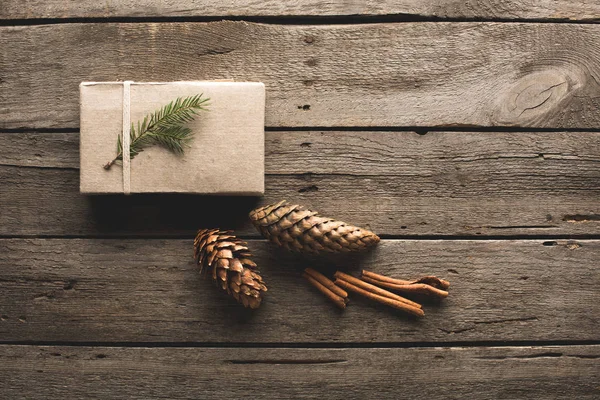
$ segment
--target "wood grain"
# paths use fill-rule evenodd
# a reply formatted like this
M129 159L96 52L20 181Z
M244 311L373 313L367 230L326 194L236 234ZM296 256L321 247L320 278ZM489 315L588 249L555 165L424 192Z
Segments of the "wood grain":
M431 18L494 18L515 20L524 19L537 19L583 21L600 19L600 6L595 0L470 0L466 1L448 0L420 0L352 2L337 0L308 0L300 1L282 0L278 1L232 0L215 2L206 0L175 0L158 2L150 0L116 1L101 2L85 0L75 2L55 0L4 0L0 15L0 19L63 18L159 17L229 17L236 16L269 17L310 16L318 17L329 16L397 16Z
M557 398L596 399L600 394L598 386L600 346L554 346L478 348L285 349L143 348L31 346L0 346L0 377L6 398L46 399L51 398L85 399L96 398L127 399L149 399L153 398L188 399L192 398L217 399L246 397L250 393L256 399L293 398L363 399L375 396L379 399L398 399L466 398L470 399L517 398L553 399Z
M80 82L131 79L139 81L158 81L230 78L240 81L263 81L267 88L266 124L271 127L436 126L503 126L553 128L596 128L600 123L600 47L600 25L590 24L579 25L534 23L425 23L338 25L268 25L240 22L186 23L148 23L58 24L0 28L0 75L1 93L0 128L75 128L79 125L78 86Z
M247 214L255 206L285 199L311 207L329 216L372 229L382 235L468 235L479 236L600 234L600 132L560 132L544 133L522 132L430 132L424 136L412 132L267 132L265 145L266 195L263 199L174 195L114 196L85 197L79 194L78 153L78 133L0 133L0 204L0 235L80 235L191 236L199 227L235 228L240 235L257 237L257 233L248 221Z
M260 309L253 313L216 290L209 280L202 279L192 260L192 237L186 240L78 239L0 239L0 339L7 341L264 343L439 342L486 341L598 340L600 281L597 262L600 256L600 241L533 240L507 241L420 241L384 240L375 251L364 256L322 260L305 259L274 249L261 240L248 242L270 291ZM433 274L451 281L450 296L441 302L424 302L425 318L411 318L399 311L376 305L352 295L346 311L341 312L301 278L301 272L308 265L330 273L336 268L356 273L362 268L403 279Z

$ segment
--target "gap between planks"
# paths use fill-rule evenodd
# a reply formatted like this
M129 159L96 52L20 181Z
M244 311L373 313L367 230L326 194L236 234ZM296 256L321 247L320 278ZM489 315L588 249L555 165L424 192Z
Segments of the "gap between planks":
M230 343L224 342L103 342L41 341L0 341L0 346L50 346L73 347L103 347L126 348L206 348L225 349L248 348L283 349L349 349L353 348L362 349L390 349L394 348L402 349L437 348L494 348L548 346L559 346L564 347L600 345L600 340L539 340L483 341L447 341L413 342L315 342L296 343L290 342L275 342L271 343L249 342Z
M55 18L7 19L0 19L0 26L23 26L69 24L94 23L168 23L240 21L273 25L341 25L350 24L359 25L389 23L447 22L462 23L503 23L568 24L588 25L598 24L600 18L594 18L577 20L566 18L495 18L473 17L441 17L400 14L369 16L350 16L342 15L320 16L251 16L233 15L214 16L132 17L77 17Z
M600 235L596 234L571 234L539 235L535 234L531 235L507 235L503 236L497 235L468 236L462 235L399 235L377 234L383 240L390 241L453 241L457 242L466 241L474 241L478 242L491 241L532 241L537 242L544 239L543 246L554 246L558 244L557 240L563 241L590 240L600 240ZM142 236L132 234L84 235L16 235L4 234L0 236L0 240L21 239L41 239L52 240L56 239L73 240L85 239L90 240L105 240L116 239L139 240L183 240L192 238L193 234L179 234L169 235L163 234ZM251 240L259 242L268 242L258 234L253 234L237 235L237 237L243 240Z
M288 132L376 132L412 132L422 136L432 132L454 132L458 133L463 132L467 133L471 132L494 133L513 133L520 132L543 133L577 132L584 133L595 133L600 132L600 128L554 128L544 127L540 128L534 127L496 126L491 127L487 126L474 127L470 126L360 126L353 127L349 126L304 126L300 127L266 126L264 128L265 132L271 132L284 134ZM22 128L0 128L0 135L5 134L43 134L47 133L66 134L72 133L79 134L80 132L79 128L43 128L26 127Z

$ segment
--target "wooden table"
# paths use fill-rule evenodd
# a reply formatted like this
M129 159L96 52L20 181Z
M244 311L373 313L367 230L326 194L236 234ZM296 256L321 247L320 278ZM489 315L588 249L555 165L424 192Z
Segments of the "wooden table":
M2 0L0 14L0 398L105 398L109 399L190 398L451 398L484 399L517 398L600 399L600 25L600 3L596 0L470 0L420 0L367 2L325 1L182 1ZM217 78L265 82L267 88L266 145L266 194L262 199L161 195L84 197L78 192L78 83L85 80L169 81ZM258 237L246 218L250 208L285 198L379 233L384 239L377 249L361 259L310 261L275 250ZM452 281L451 296L440 304L426 304L426 317L418 321L356 298L342 314L300 278L299 270L309 265L357 271L362 268L402 277L434 274ZM191 240L199 227L235 228L253 247L270 290L262 307L254 313L241 309L201 279L191 259Z

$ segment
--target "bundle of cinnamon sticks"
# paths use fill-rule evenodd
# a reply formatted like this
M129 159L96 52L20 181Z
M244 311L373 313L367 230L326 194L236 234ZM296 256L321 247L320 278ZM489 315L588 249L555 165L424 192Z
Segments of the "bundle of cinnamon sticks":
M421 305L390 291L390 290L410 294L419 294L444 298L448 296L449 282L434 276L427 276L414 280L403 280L390 277L363 270L360 279L345 273L338 271L334 274L335 282L312 268L306 268L303 275L309 282L341 309L345 309L348 302L347 290L372 300L417 316L425 316Z

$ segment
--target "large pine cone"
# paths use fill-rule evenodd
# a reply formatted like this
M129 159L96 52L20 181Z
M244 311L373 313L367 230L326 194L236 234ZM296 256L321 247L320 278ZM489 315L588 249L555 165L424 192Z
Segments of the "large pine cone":
M247 247L247 243L237 238L229 232L225 232L218 229L205 229L199 231L194 242L194 255L196 262L200 267L200 271L210 275L220 288L225 291L246 307L254 309L259 307L264 293L267 289L259 273L256 269L256 264L250 259L252 255Z
M328 218L320 216L317 212L309 210L299 205L290 205L285 200L278 203L255 209L250 214L251 221L261 234L272 242L289 250L316 254L323 252L347 252L364 250L377 244L381 240L378 236L370 231Z

